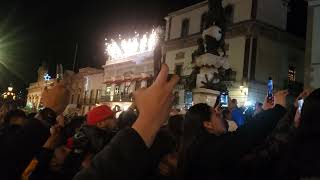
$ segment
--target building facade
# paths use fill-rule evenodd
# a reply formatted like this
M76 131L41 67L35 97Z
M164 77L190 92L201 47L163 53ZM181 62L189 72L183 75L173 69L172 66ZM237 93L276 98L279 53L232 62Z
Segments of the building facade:
M298 38L286 32L287 13L288 9L286 0L223 0L223 6L227 9L226 13L228 24L226 35L226 46L227 54L232 70L236 73L233 81L227 83L231 98L237 98L240 105L248 104L263 100L266 93L266 85L268 77L272 77L276 88L284 88L285 84L288 79L288 72L293 69L295 81L303 82L304 76L304 40ZM192 71L192 54L197 48L197 39L201 37L205 16L208 11L208 2L205 1L171 13L166 18L166 27L164 51L165 51L165 60L170 69L170 73L175 73L187 78ZM184 99L185 93L182 87L179 93L179 99ZM179 100L179 103L182 107L184 100Z
M151 52L147 52L122 59L108 60L104 66L104 76L103 87L102 89L100 103L108 105L116 110L125 110L132 104L133 98L133 92L140 88L148 87L152 84L153 80L154 68L153 55L153 51L149 51Z
M80 114L84 114L92 106L93 98L99 99L99 95L98 93L101 89L101 85L103 81L102 79L103 75L103 70L93 68L88 67L80 69L78 73L74 73L73 71L68 71L68 70L64 72L64 82L67 88L70 92L70 97L69 104L67 108L65 113L68 114L75 113ZM36 110L41 108L41 104L42 94L44 88L49 88L53 87L56 82L56 79L47 77L48 75L48 71L47 66L44 64L38 68L38 78L37 82L31 83L27 89L28 90L27 101L27 107Z

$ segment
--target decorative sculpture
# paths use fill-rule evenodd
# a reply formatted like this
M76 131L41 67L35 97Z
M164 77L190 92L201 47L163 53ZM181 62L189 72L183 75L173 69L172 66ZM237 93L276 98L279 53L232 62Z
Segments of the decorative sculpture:
M205 29L202 34L202 44L200 39L199 41L198 39L198 50L195 51L193 55L194 55L193 59L198 56L203 55L198 51L201 50L204 46L205 48L205 52L203 53L210 53L215 55L220 56L220 53L218 51L220 48L223 52L223 56L226 56L225 43L226 20L225 14L225 10L222 5L222 0L209 0L209 11L205 19Z
M222 5L222 0L209 0L209 11L206 16L204 22L204 29L202 33L202 38L197 39L198 49L193 52L192 57L193 70L191 74L187 80L187 89L191 90L195 88L202 88L220 91L226 90L227 88L224 82L231 79L232 71L226 57L225 42L225 36L226 26L227 22L225 14L225 10ZM215 55L215 56L210 55L201 57L203 55L207 53ZM221 50L223 53L223 57L219 57L221 56L219 52ZM200 84L197 84L197 79L199 77L198 83L201 82ZM201 74L201 76L197 75Z

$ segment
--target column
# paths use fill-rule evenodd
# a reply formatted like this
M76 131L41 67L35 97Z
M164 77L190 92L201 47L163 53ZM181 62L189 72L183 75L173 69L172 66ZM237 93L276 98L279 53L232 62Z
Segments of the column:
M309 88L309 87L314 88L320 88L320 50L319 52L320 46L320 0L308 0L308 13L307 32L306 45L305 66L305 86Z

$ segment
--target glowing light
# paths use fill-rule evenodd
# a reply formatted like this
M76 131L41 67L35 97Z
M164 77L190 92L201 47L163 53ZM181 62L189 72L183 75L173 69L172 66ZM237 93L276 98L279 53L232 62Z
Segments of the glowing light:
M244 104L245 107L253 106L253 103L250 101L246 101Z
M49 74L45 74L44 79L45 81L49 81L51 78L51 76Z
M158 43L159 35L161 32L161 28L156 28L158 29L153 29L150 34L148 33L144 34L141 36L136 32L135 31L135 36L132 38L126 39L122 39L120 34L118 40L118 41L112 39L108 42L104 43L106 47L105 52L108 56L109 60L113 60L122 59L147 52L153 51Z

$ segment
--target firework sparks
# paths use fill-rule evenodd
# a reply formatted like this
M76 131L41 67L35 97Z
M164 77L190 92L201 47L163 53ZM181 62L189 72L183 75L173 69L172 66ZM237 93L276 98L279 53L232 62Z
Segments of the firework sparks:
M122 39L120 34L118 41L111 39L109 42L106 38L107 43L106 41L105 45L106 47L105 52L108 56L109 60L113 60L122 59L132 56L152 51L154 50L158 42L160 30L159 27L158 29L154 29L149 33L144 34L140 36L138 33L135 33L135 37L127 39Z

